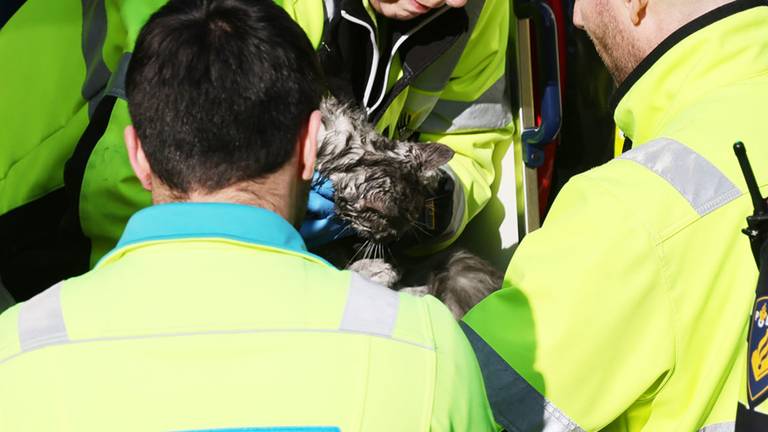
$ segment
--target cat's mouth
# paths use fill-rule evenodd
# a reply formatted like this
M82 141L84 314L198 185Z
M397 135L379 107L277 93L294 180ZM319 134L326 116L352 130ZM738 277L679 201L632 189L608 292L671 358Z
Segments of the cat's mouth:
M358 234L358 236L364 240L368 240L378 244L387 245L395 242L399 240L410 230L414 223L400 218L394 219L378 219L364 223L357 222L352 224Z
M357 230L359 236L365 240L369 240L381 244L387 244L392 243L399 238L398 232L394 229L378 230L365 227L358 227Z
M383 200L369 199L363 202L362 200L350 205L345 201L337 201L339 215L343 220L348 221L351 227L361 239L375 243L385 245L397 241L410 225L407 215L403 215L400 209L388 204Z

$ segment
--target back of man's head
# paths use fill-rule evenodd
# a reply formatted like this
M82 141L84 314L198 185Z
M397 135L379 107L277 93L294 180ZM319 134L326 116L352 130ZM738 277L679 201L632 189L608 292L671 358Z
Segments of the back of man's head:
M241 182L257 180L277 171L290 160L296 148L296 143L311 113L318 108L322 92L322 74L310 42L300 27L271 0L171 0L151 16L138 37L127 74L126 83L129 110L144 153L154 175L172 192L183 196L195 192L213 192Z

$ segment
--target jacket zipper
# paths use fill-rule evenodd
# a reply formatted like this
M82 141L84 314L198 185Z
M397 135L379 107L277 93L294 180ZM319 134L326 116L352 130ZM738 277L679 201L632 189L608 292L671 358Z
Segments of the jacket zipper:
M415 33L444 13L449 10L450 7L446 5L434 13L428 18L412 29L405 34L399 37L392 48L385 71L385 74L383 84L384 88L375 104L367 109L369 115L376 110L384 99L386 92L386 87L391 69L392 62L398 50L406 40L410 38Z
M373 85L375 81L380 55L376 38L375 30L366 22L351 15L344 10L341 10L341 16L346 20L359 25L365 28L369 31L370 38L373 50L373 54L371 64L369 76L364 94L363 103L364 107L368 107L368 104L372 90ZM366 108L369 114L371 111Z

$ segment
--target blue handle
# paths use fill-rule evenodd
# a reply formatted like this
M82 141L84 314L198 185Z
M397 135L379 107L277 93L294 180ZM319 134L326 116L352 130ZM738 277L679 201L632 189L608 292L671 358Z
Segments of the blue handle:
M541 0L533 0L529 2L516 2L517 17L525 17L532 18L536 14L540 19L534 20L537 30L537 38L540 44L539 54L542 58L541 81L543 85L540 104L541 110L541 123L537 128L525 129L522 133L525 163L528 167L535 168L541 166L544 162L544 145L554 140L559 133L562 125L562 114L561 87L559 65L559 53L557 24L555 14L548 4Z

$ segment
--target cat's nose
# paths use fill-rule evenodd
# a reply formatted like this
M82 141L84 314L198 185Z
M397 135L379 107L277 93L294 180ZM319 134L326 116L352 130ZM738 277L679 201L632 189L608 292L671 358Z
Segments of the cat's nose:
M378 243L383 244L388 244L393 242L397 240L398 236L396 230L390 229L385 231L376 233L374 236L374 240Z
M374 199L369 200L366 205L369 209L377 213L382 217L389 219L398 216L398 212L396 206L392 205L392 203L388 202L384 199Z

